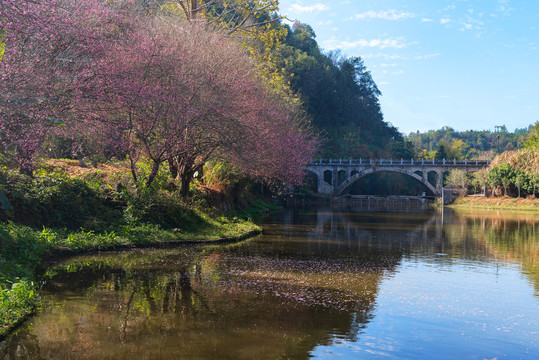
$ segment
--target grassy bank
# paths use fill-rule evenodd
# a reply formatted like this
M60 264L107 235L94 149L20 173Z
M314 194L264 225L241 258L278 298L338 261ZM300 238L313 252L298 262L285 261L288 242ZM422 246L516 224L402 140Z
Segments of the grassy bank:
M247 211L225 213L217 210L205 201L203 195L195 194L187 201L180 198L172 185L167 191L167 181L162 181L159 186L144 192L134 192L131 184L122 177L122 170L117 168L111 170L79 168L73 175L73 166L70 172L47 169L42 171L34 178L29 178L4 169L0 174L9 184L2 188L14 209L0 212L0 340L4 337L39 306L40 273L44 270L46 260L52 257L104 250L125 249L136 247L166 246L199 242L216 243L223 240L242 239L260 232L260 228L247 219L264 210L264 204L258 201Z
M233 221L226 219L207 219L211 226L205 228L200 231L189 231L177 233L172 230L165 230L156 225L125 226L114 231L99 233L81 231L73 232L44 228L40 230L24 225L12 223L0 225L0 340L7 335L12 328L34 311L39 304L39 288L40 280L37 274L44 270L44 261L58 255L62 256L99 250L123 249L137 247L176 245L198 242L214 243L224 240L230 240L241 239L259 233L260 229L255 225L244 220Z
M495 209L512 209L516 210L539 211L539 199L534 197L522 198L514 198L506 196L500 197L484 197L466 196L457 198L449 207L462 208L472 208Z

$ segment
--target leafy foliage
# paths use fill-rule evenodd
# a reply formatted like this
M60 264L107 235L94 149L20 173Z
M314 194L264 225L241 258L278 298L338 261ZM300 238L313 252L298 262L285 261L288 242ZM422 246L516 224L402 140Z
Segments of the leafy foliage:
M451 186L462 188L466 188L466 187L468 183L468 178L466 172L458 169L454 169L449 172L449 174L445 181L446 185Z
M504 187L504 195L510 193L515 194L515 190L518 190L518 196L520 196L521 190L527 194L532 194L534 190L533 177L521 170L515 168L508 163L504 163L494 167L488 172L488 180L493 188L500 186Z
M47 138L60 131L65 134L82 134L84 138L100 139L109 153L128 154L136 183L150 186L163 163L168 162L172 175L180 177L182 194L186 197L193 174L210 158L229 161L245 174L264 180L297 183L302 179L302 166L312 158L317 142L301 111L273 92L267 91L265 84L257 78L255 66L238 46L221 34L209 32L204 24L187 24L174 15L144 11L139 2L98 0L37 2L8 0L1 13L8 23L5 57L0 65L3 69L0 126L2 154L17 161L22 172L32 173L34 162ZM275 6L274 2L232 2L233 12L228 12L228 5L211 1L200 3L207 12L222 5L226 14L240 14L245 19L251 16L255 5L266 15ZM151 170L143 182L138 181L135 166L141 156L151 161Z
M491 165L493 167L499 166L505 163L509 164L516 169L517 169L529 174L538 173L539 171L539 151L537 150L527 148L521 150L515 151L511 151L505 152L497 156L492 160Z
M0 214L0 219L4 217L24 224L38 226L48 226L72 229L78 229L83 227L89 230L97 230L102 229L121 219L121 212L116 209L120 206L113 198L109 197L107 192L100 192L90 187L87 182L79 179L73 179L61 174L52 174L32 178L10 172L6 175L9 185L5 187L13 209L11 213Z
M527 148L535 150L539 150L539 121L535 121L537 122L531 127L530 128L528 136L523 146Z
M11 213L2 213L3 217L32 225L32 227L12 222L0 222L0 340L15 325L31 313L39 303L38 287L39 279L35 276L43 266L42 259L45 254L62 249L69 252L110 249L138 245L156 245L176 242L240 237L260 229L249 222L230 218L193 207L188 207L181 202L178 196L173 196L162 189L130 194L124 184L120 194L113 190L103 193L95 190L105 186L82 179L73 179L61 174L47 174L38 170L38 177L32 178L9 171L1 175L10 181L5 188L8 197L14 205Z
M456 131L452 128L447 126L437 130L431 130L424 133L417 132L409 134L406 139L411 142L415 148L415 156L419 158L432 159L441 157L436 153L441 146L444 147L446 159L484 159L489 160L493 159L495 155L507 151L514 150L522 146L529 130L527 129L516 129L514 133L509 132L505 126L496 126L495 131L479 130Z
M32 312L39 302L39 296L37 290L37 285L35 274L41 267L41 257L45 248L38 243L29 231L11 226L4 226L0 225L0 339L6 335L9 328L17 323L23 318Z

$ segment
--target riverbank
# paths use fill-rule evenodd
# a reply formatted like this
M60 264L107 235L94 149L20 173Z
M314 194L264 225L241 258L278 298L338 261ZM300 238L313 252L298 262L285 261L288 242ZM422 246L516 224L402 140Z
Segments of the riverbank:
M116 165L110 169L69 166L68 171L59 171L57 167L37 172L37 176L33 178L22 176L13 171L4 170L0 175L9 183L3 188L13 208L9 211L0 210L0 340L4 338L40 306L39 292L41 281L40 277L49 262L57 258L100 251L123 250L145 247L167 247L200 244L215 244L242 240L260 233L261 229L250 220L255 214L267 211L268 206L260 201L252 201L248 210L221 212L204 199L203 194L195 193L189 201L182 200L174 189L168 191L166 181L158 188L138 194L128 187L133 185L122 179L122 169Z
M259 234L262 230L250 221L223 219L208 219L212 229L201 229L201 231L190 231L178 233L175 229L165 230L153 225L143 225L132 227L126 227L100 234L89 232L65 232L44 228L40 230L14 223L0 224L0 283L0 341L38 308L40 301L39 293L40 281L38 274L43 272L47 263L59 257L109 250L125 250L146 247L165 247L200 244L214 244L241 240Z
M459 208L471 208L494 209L509 209L516 210L539 211L539 198L534 197L522 198L514 198L506 196L500 197L467 196L463 197L459 197L448 207Z

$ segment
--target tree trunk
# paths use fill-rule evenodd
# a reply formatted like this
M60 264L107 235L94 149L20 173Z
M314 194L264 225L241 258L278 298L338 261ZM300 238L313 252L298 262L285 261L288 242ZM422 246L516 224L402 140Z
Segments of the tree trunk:
M129 155L130 163L130 167L132 176L136 186L138 187L138 178L136 172L135 166L135 162L134 162L132 157L130 156Z
M169 158L168 161L169 171L170 173L172 178L175 179L178 177L178 164L174 158Z
M180 174L180 179L181 185L180 190L180 194L183 199L186 199L188 195L189 191L189 187L192 179L192 176L190 172Z
M152 165L152 169L149 175L146 183L146 187L149 187L157 175L159 170L160 164L160 163L154 160Z
M199 5L199 4L198 0L192 0L191 3L190 15L190 19L195 20L197 19L199 10L198 11Z
M196 157L192 156L193 157L177 157L175 163L177 171L177 175L180 180L180 186L181 184L180 193L181 197L185 199L188 195L189 191L189 186L193 179L194 174L202 169L203 163L197 164Z

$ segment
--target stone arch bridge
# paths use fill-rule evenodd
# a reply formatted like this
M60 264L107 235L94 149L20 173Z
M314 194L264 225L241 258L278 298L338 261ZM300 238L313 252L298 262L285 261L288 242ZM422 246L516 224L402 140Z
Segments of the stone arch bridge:
M416 160L412 159L408 160L380 159L330 159L326 160L320 159L308 164L305 169L317 175L318 179L317 189L319 194L327 195L338 196L353 183L360 178L366 175L378 172L393 172L407 175L417 180L423 184L437 197L442 196L444 174L454 169L458 169L468 172L473 172L478 171L489 165L489 161L467 160ZM432 180L432 172L434 175L434 183L429 182L429 176Z

